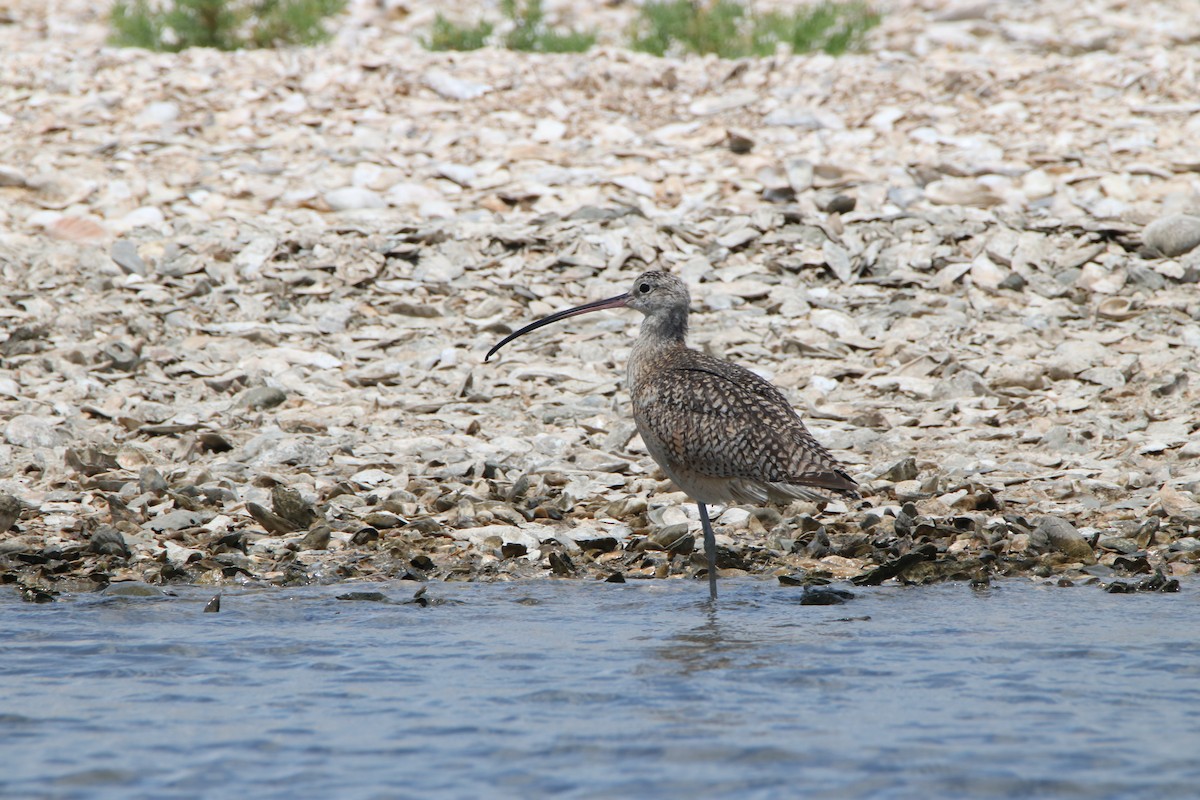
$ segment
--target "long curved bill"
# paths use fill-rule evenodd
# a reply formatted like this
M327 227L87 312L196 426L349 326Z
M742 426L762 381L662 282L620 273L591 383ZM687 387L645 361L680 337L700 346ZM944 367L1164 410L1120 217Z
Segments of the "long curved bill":
M532 331L568 317L599 310L619 308L625 307L630 299L629 292L614 297L589 303L549 315L530 324L510 334L489 350L485 357L485 362L489 360L497 351L512 340Z

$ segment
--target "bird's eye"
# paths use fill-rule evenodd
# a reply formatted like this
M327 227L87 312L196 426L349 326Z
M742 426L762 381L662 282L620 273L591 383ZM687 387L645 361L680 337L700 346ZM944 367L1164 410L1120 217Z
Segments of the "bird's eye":
M642 283L639 287L639 291L644 294L645 293L649 293L651 290L651 286L647 283Z

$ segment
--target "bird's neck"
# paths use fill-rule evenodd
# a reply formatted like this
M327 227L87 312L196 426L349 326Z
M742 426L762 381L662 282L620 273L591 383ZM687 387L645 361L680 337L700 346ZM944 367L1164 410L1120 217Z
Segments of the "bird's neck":
M667 308L645 317L641 325L638 341L638 345L648 345L652 347L664 346L668 347L684 345L688 328L688 312L686 308Z
M685 312L672 318L662 315L647 316L642 323L639 335L634 344L627 367L629 389L636 393L636 388L648 385L647 380L663 360L669 358L671 351L686 348L687 316Z

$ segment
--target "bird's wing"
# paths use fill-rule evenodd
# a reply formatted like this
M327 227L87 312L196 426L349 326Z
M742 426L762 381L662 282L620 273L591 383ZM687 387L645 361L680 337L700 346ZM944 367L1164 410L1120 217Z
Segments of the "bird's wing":
M670 366L635 394L635 408L639 421L677 467L708 477L744 478L769 484L808 486L852 494L857 486L832 455L813 438L782 394L766 380L737 365L693 353L687 362Z

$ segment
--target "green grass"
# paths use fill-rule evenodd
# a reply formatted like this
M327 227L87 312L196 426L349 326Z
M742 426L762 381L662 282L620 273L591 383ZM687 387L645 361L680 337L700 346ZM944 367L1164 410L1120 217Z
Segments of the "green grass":
M474 26L467 26L452 22L439 12L436 17L428 36L422 43L428 49L434 51L467 51L479 49L485 46L493 31L494 25L483 20Z
M571 29L559 30L547 26L541 0L501 0L501 12L513 25L503 38L502 43L507 49L526 52L559 53L584 52L595 44L596 34ZM494 26L483 20L474 26L463 25L447 19L439 13L423 44L429 50L473 50L485 46L493 34Z
M866 33L880 22L880 15L863 0L836 2L828 0L787 12L775 11L759 14L736 0L651 0L642 7L631 36L633 49L661 56L675 50L700 54L714 54L722 58L736 58L773 55L782 43L795 54L820 50L835 55L864 47Z
M345 0L172 0L162 3L152 3L148 0L118 0L112 7L110 21L113 31L109 41L118 46L139 47L152 50L177 52L192 47L210 47L222 50L315 44L329 37L322 20L344 9Z

